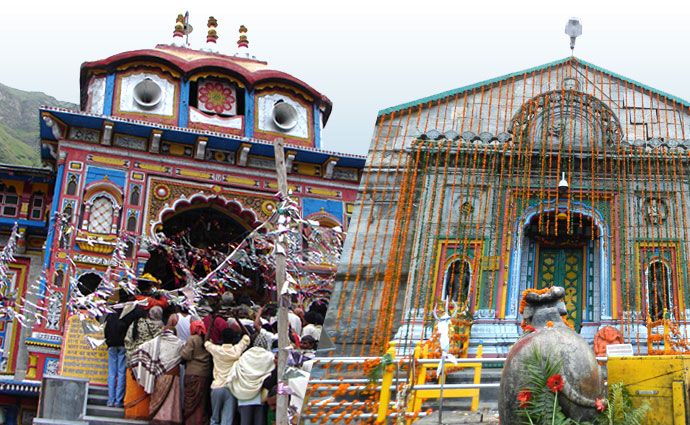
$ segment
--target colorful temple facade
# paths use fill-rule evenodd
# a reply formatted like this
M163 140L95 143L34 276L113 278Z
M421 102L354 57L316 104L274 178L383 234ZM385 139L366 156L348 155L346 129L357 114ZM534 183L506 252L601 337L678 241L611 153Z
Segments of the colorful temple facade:
M184 20L177 21L172 44L117 54L103 60L83 63L80 75L81 111L42 107L40 111L41 156L49 171L8 167L0 168L0 196L5 197L0 222L6 229L18 221L25 249L15 265L18 291L45 271L33 302L45 311L45 319L22 333L15 323L2 322L3 372L23 382L40 380L43 375L59 373L68 315L65 306L75 282L85 294L97 288L112 258L118 238L131 235L125 254L128 265L138 272L153 272L168 288L179 284L160 256L150 252L138 236L171 235L182 227L213 221L221 227L194 229L212 239L214 231L224 234L227 242L237 241L268 218L275 210L277 189L273 140L283 138L290 190L300 205L302 215L327 226L348 226L365 161L364 157L322 150L321 134L331 112L331 101L306 83L286 73L272 69L250 53L245 26L241 27L236 54L220 54L215 19L209 19L207 45L196 51L185 42ZM334 268L326 266L315 273L334 273Z
M640 352L646 351L647 321L665 317L674 321L683 335L688 314L688 257L689 249L690 103L571 56L562 60L382 110L378 116L361 188L362 192L347 239L326 326L342 353L370 355L394 338L404 349L431 335L434 308L465 309L472 318L471 344L484 344L484 354L503 355L522 332L520 302L522 290L558 285L566 287L567 322L591 342L600 326L616 326Z

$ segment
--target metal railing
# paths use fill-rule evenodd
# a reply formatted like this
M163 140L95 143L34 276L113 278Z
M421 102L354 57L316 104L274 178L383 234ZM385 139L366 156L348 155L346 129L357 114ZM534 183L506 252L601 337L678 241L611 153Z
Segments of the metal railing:
M405 415L409 424L414 419L426 416L428 412L410 411L411 403L407 404L405 413L393 411L396 403L390 400L392 393L399 390L401 381L409 384L409 391L427 395L423 399L435 398L430 396L443 389L447 392L443 396L452 395L454 390L466 395L463 391L476 390L478 399L478 392L483 389L500 389L500 383L418 383L409 377L406 371L404 377L400 376L402 371L400 366L413 364L428 368L438 365L440 359L420 358L419 352L411 356L395 357L393 349L388 351L392 356L390 367L385 371L384 376L373 384L370 379L345 377L339 378L326 377L322 378L313 377L309 382L310 387L316 385L323 391L331 393L335 392L337 388L343 389L342 385L347 384L346 391L367 390L378 392L378 401L372 410L358 413L350 413L344 412L322 415L315 413L309 413L301 415L303 420L315 419L318 415L319 420L335 420L348 419L352 421L357 419L366 420L375 419L375 423L385 423L386 419ZM364 365L364 362L381 359L378 357L320 357L314 359L314 363L325 366L336 365L351 365L355 364ZM489 364L500 364L502 368L507 358L479 358L458 358L454 363L448 363L446 367L456 367L465 364L474 367ZM322 409L333 409L345 404L335 401L331 396L320 400L313 400L310 404L311 408ZM371 403L349 400L346 405L356 407L373 407ZM608 361L608 357L596 357L597 361L604 364ZM472 407L476 410L476 402Z

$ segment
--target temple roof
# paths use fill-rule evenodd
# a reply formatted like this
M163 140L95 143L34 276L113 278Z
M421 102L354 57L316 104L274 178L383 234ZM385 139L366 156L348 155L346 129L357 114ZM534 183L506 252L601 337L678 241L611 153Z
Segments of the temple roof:
M566 64L580 65L605 74L613 78L624 81L643 90L656 94L684 107L690 109L690 102L660 90L653 88L629 78L623 76L573 56L570 56L565 58L534 67L522 70L497 77L447 91L390 107L383 109L378 112L379 117L435 101L451 97L468 92L480 87L494 85L514 77L524 77L529 74Z
M273 143L268 141L198 129L192 129L112 116L106 116L54 107L42 106L39 111L43 117L46 113L56 119L59 125L81 127L101 130L106 121L113 123L113 132L139 137L149 137L152 130L158 129L163 131L161 139L173 142L193 146L196 142L199 136L207 137L209 149L220 149L228 151L237 151L242 143L247 143L251 146L249 154L271 157L275 156ZM364 169L366 156L329 151L315 148L291 145L286 145L286 150L293 151L297 154L294 161L317 164L322 164L332 158L338 158L338 167L347 167ZM40 139L55 141L59 138L45 120L40 119ZM46 158L48 153L43 146L41 155Z
M287 73L269 68L267 62L237 56L233 56L181 47L161 44L152 49L143 49L119 53L101 60L83 63L81 67L80 82L82 93L82 102L86 99L85 93L88 87L88 80L92 73L103 70L109 72L113 72L119 67L128 63L135 62L139 63L148 61L165 65L184 76L188 76L197 72L207 70L220 70L228 73L238 78L248 86L252 87L260 83L282 81L295 85L319 100L324 109L324 125L327 121L332 108L332 102L324 95L303 81ZM85 105L81 105L83 109Z

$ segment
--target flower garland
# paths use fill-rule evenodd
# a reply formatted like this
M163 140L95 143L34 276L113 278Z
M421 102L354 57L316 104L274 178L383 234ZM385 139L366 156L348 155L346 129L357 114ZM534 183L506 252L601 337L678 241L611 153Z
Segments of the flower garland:
M552 287L546 287L541 289L529 288L523 291L519 307L519 313L524 315L524 310L527 305L527 299L528 294L533 293L538 295L542 295L547 293ZM525 320L523 319L520 326L524 333L529 333L537 331L532 325L527 324ZM567 318L567 313L561 316L562 322L571 329L575 330L574 329L574 325L569 322ZM547 323L547 327L553 327L554 323L550 321Z

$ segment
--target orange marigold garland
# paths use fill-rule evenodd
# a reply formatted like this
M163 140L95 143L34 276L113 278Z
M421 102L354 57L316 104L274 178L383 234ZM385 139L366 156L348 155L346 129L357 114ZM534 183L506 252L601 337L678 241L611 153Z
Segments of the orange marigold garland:
M524 313L524 310L527 304L526 298L529 293L534 293L538 295L541 295L546 293L551 289L550 287L546 287L546 288L539 289L531 288L526 289L523 291L519 309L519 313L522 314Z

